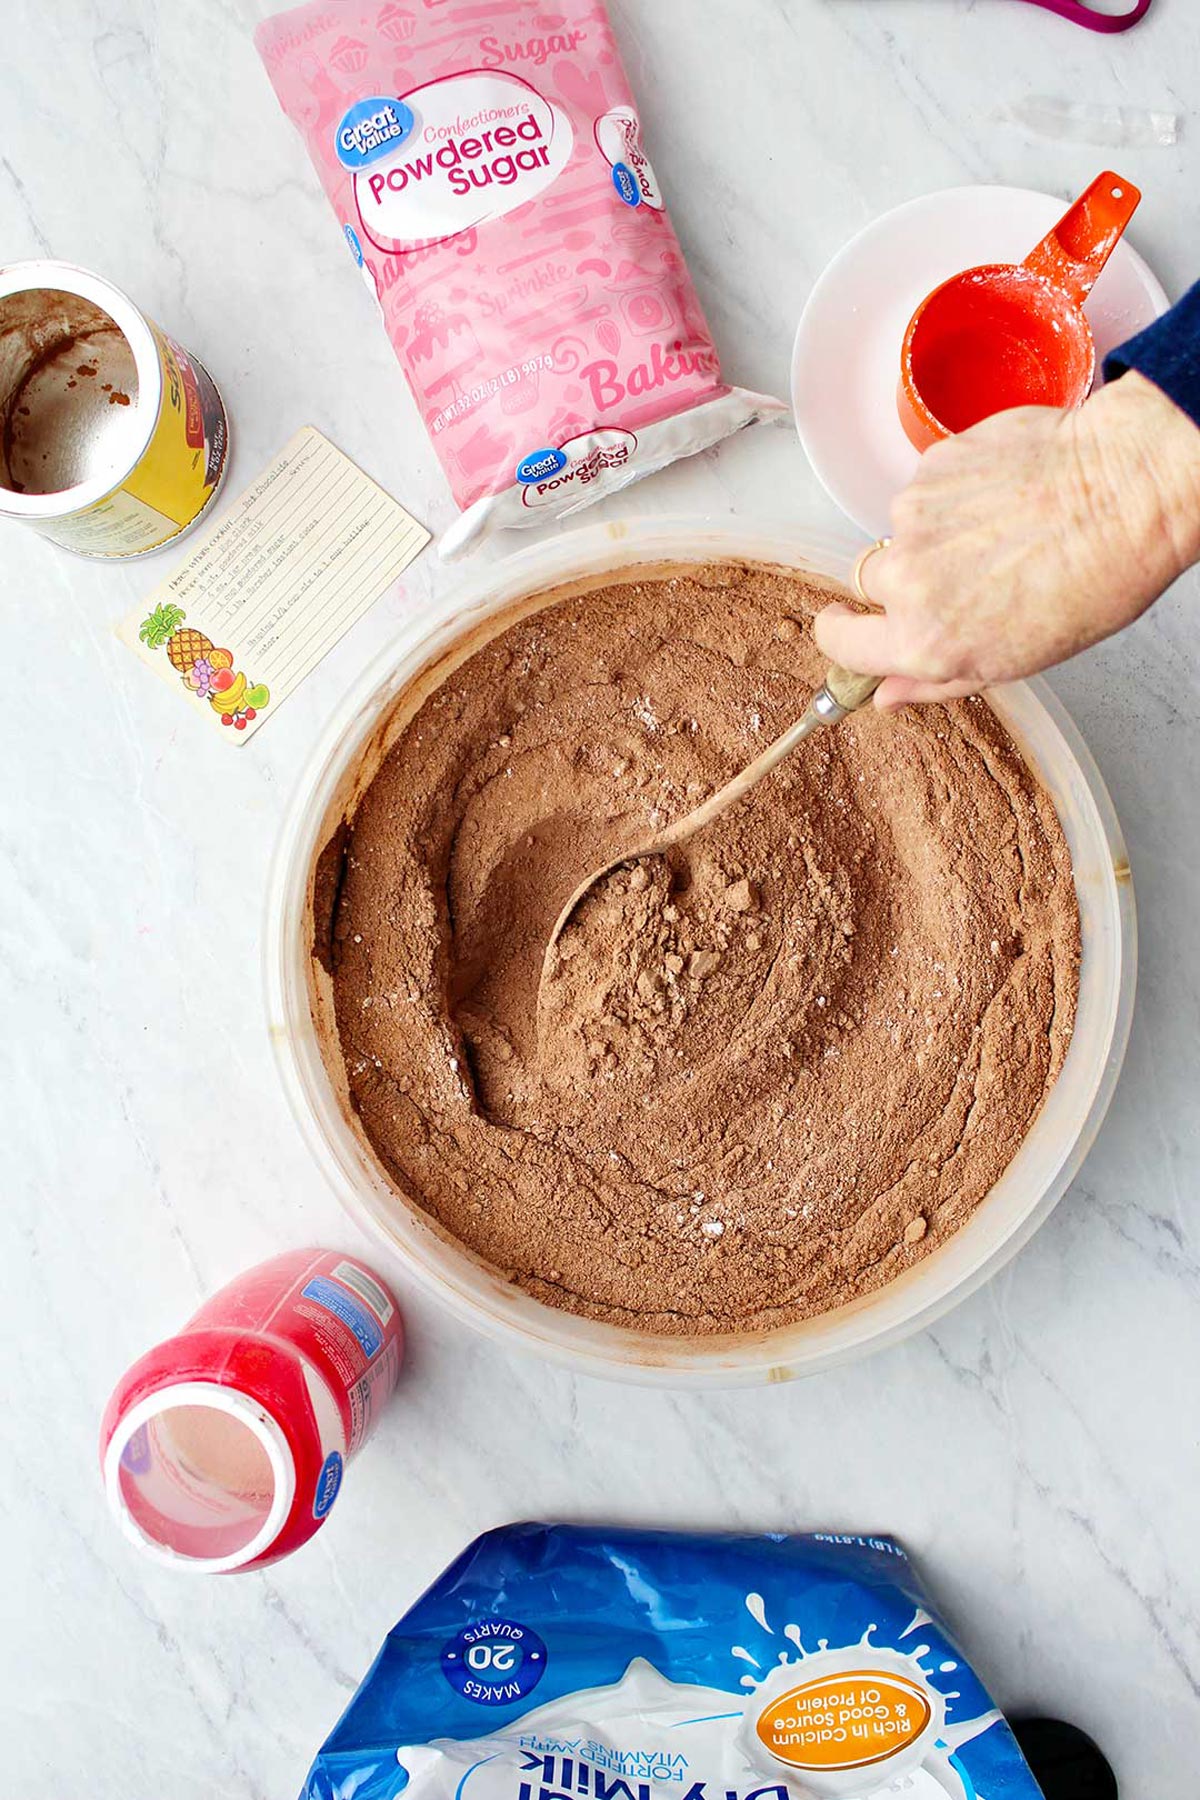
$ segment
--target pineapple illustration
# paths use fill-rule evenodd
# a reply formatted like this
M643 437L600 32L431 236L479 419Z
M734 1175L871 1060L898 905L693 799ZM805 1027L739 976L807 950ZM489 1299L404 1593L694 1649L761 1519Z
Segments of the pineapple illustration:
M139 639L152 651L165 649L171 665L198 700L206 701L223 725L244 733L270 701L269 688L261 682L251 683L245 673L234 668L235 654L229 648L217 647L205 633L185 624L185 610L171 602L160 602L139 626Z
M185 611L174 604L163 602L141 623L139 637L151 650L165 646L171 664L181 675L186 676L200 659L213 649L213 641L200 631L185 625Z

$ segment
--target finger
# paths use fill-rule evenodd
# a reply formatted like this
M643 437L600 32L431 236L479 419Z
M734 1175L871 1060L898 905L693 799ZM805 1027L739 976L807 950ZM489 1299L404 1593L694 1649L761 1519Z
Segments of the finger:
M894 538L886 538L867 548L855 565L855 573L852 584L857 586L860 591L859 597L866 599L871 606L885 611L889 603L889 595L895 586L896 550Z
M875 692L874 705L881 711L890 712L906 706L943 702L972 695L979 691L979 683L966 680L940 682L928 681L902 675L889 675Z
M831 660L859 673L871 675L887 675L896 667L893 624L886 616L855 614L839 602L833 602L816 614L814 621L814 637L819 647Z

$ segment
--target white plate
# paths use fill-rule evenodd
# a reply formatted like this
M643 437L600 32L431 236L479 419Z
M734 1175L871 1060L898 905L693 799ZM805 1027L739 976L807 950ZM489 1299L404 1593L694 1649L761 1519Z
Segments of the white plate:
M912 479L919 459L900 426L894 402L901 347L908 321L922 298L953 273L984 262L1021 261L1067 209L1068 202L1036 191L997 186L967 186L931 194L902 205L869 224L836 255L816 282L799 324L792 362L792 399L799 436L816 474L839 507L872 537L888 532L890 500ZM1144 260L1122 240L1085 305L1100 359L1168 309L1168 297Z

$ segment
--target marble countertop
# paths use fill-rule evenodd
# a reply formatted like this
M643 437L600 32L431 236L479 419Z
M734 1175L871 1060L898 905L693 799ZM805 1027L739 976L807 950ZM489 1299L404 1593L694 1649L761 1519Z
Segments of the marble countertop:
M1200 1254L1194 1172L1200 1163L1199 657L1196 582L1188 580L1130 632L1054 677L1109 781L1130 845L1141 919L1141 984L1126 1070L1107 1122L1070 1194L1016 1262L935 1328L867 1362L786 1389L680 1397L580 1380L477 1339L405 1285L412 1347L399 1394L323 1533L298 1557L259 1576L191 1582L139 1561L107 1519L94 1461L99 1412L119 1371L239 1268L291 1244L360 1242L309 1159L284 1102L264 1029L261 984L263 891L279 822L301 764L337 697L400 625L454 579L429 551L241 754L230 756L114 638L112 627L172 565L168 555L118 568L82 564L12 525L0 528L3 683L3 1157L0 1274L6 1357L0 1687L5 1788L25 1800L287 1800L394 1619L473 1533L521 1515L735 1528L890 1530L904 1539L1004 1706L1066 1715L1094 1731L1118 1766L1124 1800L1179 1793L1200 1729L1200 1426ZM925 190L970 181L1038 186L1068 197L1110 160L1146 191L1131 237L1175 294L1199 272L1200 200L1195 148L1109 149L1036 137L994 116L1029 92L1185 112L1200 75L1200 13L1185 0L1164 0L1131 37L1100 39L1011 0L614 0L613 13L649 119L650 144L732 377L783 392L796 316L827 257L876 213ZM269 92L238 0L8 0L0 83L0 255L63 257L106 272L202 357L221 381L234 420L233 494L303 422L315 423L437 529L453 511L435 462L300 144ZM704 509L839 523L788 431L757 430L642 487L607 510Z

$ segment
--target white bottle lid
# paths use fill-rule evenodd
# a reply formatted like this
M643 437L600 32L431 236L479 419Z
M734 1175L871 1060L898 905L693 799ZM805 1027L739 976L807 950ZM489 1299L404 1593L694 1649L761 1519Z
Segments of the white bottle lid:
M234 1388L201 1380L168 1384L139 1401L119 1420L104 1457L104 1480L109 1505L125 1536L152 1559L177 1570L209 1574L233 1571L268 1553L291 1511L296 1487L295 1456L277 1420L253 1399Z

